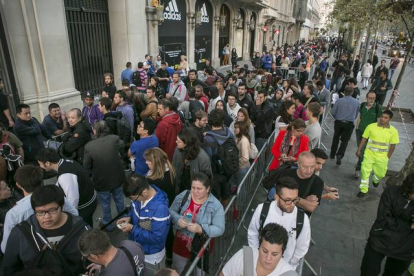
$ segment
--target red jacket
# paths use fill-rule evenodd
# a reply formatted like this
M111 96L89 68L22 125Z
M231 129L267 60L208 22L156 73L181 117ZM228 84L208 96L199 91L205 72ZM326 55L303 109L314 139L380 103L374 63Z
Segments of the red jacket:
M280 162L279 158L281 154L280 149L281 151L281 147L285 134L287 133L286 129L279 132L279 133L271 150L272 154L273 154L274 158L269 168L269 171L277 169L279 166ZM300 154L304 151L309 151L309 138L305 135L301 135L300 138L299 148L295 157L297 161Z
M183 126L180 117L177 113L171 111L163 116L159 122L156 129L156 135L158 139L159 143L159 147L167 154L170 161L172 161L176 144L177 134L182 130Z

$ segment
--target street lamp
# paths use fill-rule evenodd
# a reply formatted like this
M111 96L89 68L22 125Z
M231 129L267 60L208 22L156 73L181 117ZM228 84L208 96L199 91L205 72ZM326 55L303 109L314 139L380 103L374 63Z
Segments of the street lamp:
M156 6L156 10L157 18L159 22L159 24L163 23L164 21L164 6L163 4L159 4Z
M226 15L222 14L220 17L220 27L223 28L226 26Z
M201 26L202 22L202 14L200 10L196 12L196 16L195 21L197 22L195 22L197 27Z

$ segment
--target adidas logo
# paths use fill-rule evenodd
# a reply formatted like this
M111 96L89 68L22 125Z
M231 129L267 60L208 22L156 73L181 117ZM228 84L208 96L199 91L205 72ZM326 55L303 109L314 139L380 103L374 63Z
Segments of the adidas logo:
M206 4L204 3L201 9L201 14L202 14L201 18L201 22L205 23L209 23L209 18L206 7Z
M164 18L166 20L171 20L180 21L181 19L181 14L178 9L177 5L176 0L171 0L167 6L165 7Z

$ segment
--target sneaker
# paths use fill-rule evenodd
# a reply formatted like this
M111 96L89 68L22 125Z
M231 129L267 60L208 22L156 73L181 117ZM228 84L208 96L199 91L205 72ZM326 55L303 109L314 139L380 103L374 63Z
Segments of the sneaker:
M376 182L372 181L373 186L376 188L379 186L379 182Z
M354 176L355 179L359 179L360 175L360 171L356 170Z
M336 158L336 163L338 166L341 165L341 161L342 157L339 155L337 155Z
M366 194L360 191L357 195L358 198L363 198L365 195Z

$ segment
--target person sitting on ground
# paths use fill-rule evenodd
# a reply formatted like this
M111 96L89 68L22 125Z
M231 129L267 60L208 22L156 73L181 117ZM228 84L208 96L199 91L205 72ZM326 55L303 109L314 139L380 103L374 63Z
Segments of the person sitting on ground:
M1 180L0 181L0 239L4 238L3 237L3 229L7 212L16 205L16 201L17 203L23 197L16 191L12 192L11 190L5 181Z
M8 176L10 177L13 175L9 175L9 170L12 169L13 170L18 168L19 166L24 164L24 156L23 143L17 138L15 134L0 127L0 148L2 151L0 154L0 180L8 180ZM15 155L20 156L20 159L14 159ZM8 158L12 156L12 159Z
M43 149L38 152L36 158L40 167L46 171L57 171L57 181L56 186L62 189L68 201L79 211L79 215L91 226L93 226L92 216L96 209L97 205L97 200L93 185L86 170L79 163L72 161L74 160L61 159L56 150L52 149Z
M153 147L158 147L158 139L155 134L156 124L153 120L149 118L144 118L139 124L137 128L137 132L140 137L140 139L133 142L128 152L128 157L134 157L134 161L135 173L144 176L146 175L149 169L146 163L144 156L144 152L148 149L155 148Z
M190 125L190 129L194 130L201 145L204 141L204 135L207 131L211 130L211 128L208 124L208 114L202 110L199 110L194 113L195 121Z
M78 246L83 258L84 258L93 263L86 266L89 271L89 275L94 275L93 273L100 275L135 275L142 276L146 275L145 263L145 255L140 245L135 242L127 240L121 241L118 247L114 247L111 243L109 236L103 231L96 229L91 229L91 230L83 232L78 241Z
M269 223L260 231L259 248L249 246L241 249L228 261L219 275L222 276L257 275L264 275L277 276L287 272L292 276L299 275L294 272L294 268L283 257L285 251L289 240L288 234L285 228L279 224L273 223ZM248 259L244 256L247 255L252 256L252 259Z
M20 271L31 268L36 268L36 265L43 265L42 267L59 275L70 269L74 275L78 275L84 272L82 256L77 246L77 242L81 234L85 231L92 229L80 217L64 212L63 208L65 196L61 188L54 185L45 185L37 188L33 193L30 200L33 213L29 218L17 226L13 228L8 239L4 257L3 275L8 276L14 275ZM45 258L50 258L60 261L61 266L49 263L44 267L44 264L39 263L40 254ZM53 253L54 250L60 253Z
M301 153L309 150L309 138L304 134L306 127L305 122L301 119L296 119L291 123L287 129L280 131L271 150L274 157L272 162L269 167L269 171L277 169L280 165L285 164L291 164L296 163Z
M321 109L321 106L316 102L312 102L307 106L306 110L306 114L309 119L307 124L306 129L304 134L309 138L309 148L312 149L317 148L321 139L322 133L322 129L319 122L319 117Z
M197 173L192 176L191 190L184 191L177 196L170 208L171 218L174 224L175 234L173 249L173 263L172 268L176 270L178 274L181 274L189 261L190 257L190 251L193 240L202 236L214 238L223 235L225 228L225 222L224 209L220 202L210 191L211 187L209 178L202 173Z
M21 222L29 218L34 213L32 208L30 204L31 197L33 192L41 186L43 181L43 170L38 166L29 165L25 165L17 170L15 176L16 185L23 193L24 198L18 201L15 206L6 213L6 217L4 222L4 226L3 237L1 245L1 251L5 253L7 243L10 233L15 226ZM63 207L63 211L68 212L76 216L78 215L78 211L72 206L65 197L65 202Z
M247 125L248 131L248 135L249 133L251 143L255 144L255 132L253 124L250 119L249 116L248 110L244 108L240 108L237 114L237 116L236 121L231 124L229 128L234 134L234 126L236 122L244 121L243 122Z
M191 130L187 128L178 133L176 141L177 145L174 155L172 164L175 169L176 173L175 184L178 189L179 187L179 192L190 189L192 176L196 173L202 172L210 178L208 179L212 179L212 172L210 158L203 149L201 149L199 141L196 135Z
M36 155L38 151L44 148L44 144L45 138L51 138L48 133L45 127L39 123L37 119L31 116L31 112L29 106L25 104L18 104L16 108L17 119L13 128L13 132L15 133L17 137L23 144L24 158L26 163L35 163L36 161L35 155Z
M116 222L121 231L128 234L128 238L140 244L145 252L146 271L156 271L165 267L165 244L170 225L170 216L168 206L168 199L166 194L154 185L150 185L146 179L142 176L137 174L131 174L124 185L124 194L131 199L131 209L127 217L121 218Z
M69 133L65 134L62 138L63 143L59 149L60 155L75 160L81 164L83 164L84 150L85 145L92 139L92 130L91 126L82 116L80 109L74 108L69 111L68 116L68 120L70 127Z
M59 135L69 130L69 125L67 121L66 114L66 112L61 110L60 106L56 103L52 103L48 106L49 114L44 117L42 124L44 126L50 137L54 136Z
M296 204L299 200L298 193L299 188L297 183L293 178L284 176L278 179L276 186L276 191L274 196L274 200L270 203L259 204L254 213L248 229L248 238L249 246L255 248L259 248L259 233L268 223L277 223L284 227L289 233L294 233L289 236L289 238L286 249L284 252L283 257L292 267L296 268L301 260L305 256L308 251L310 243L310 234L311 232L309 218L304 214L303 210L299 210L296 206ZM298 225L300 225L300 230L297 229ZM261 217L265 214L265 218Z

